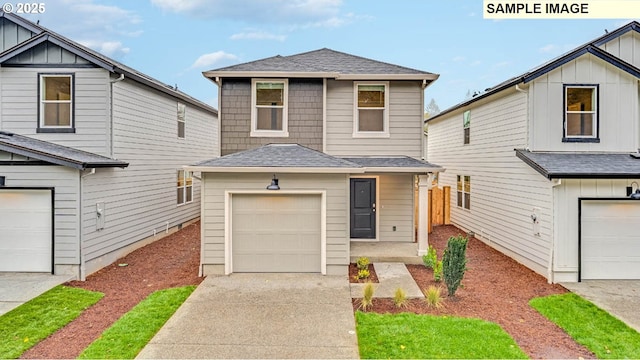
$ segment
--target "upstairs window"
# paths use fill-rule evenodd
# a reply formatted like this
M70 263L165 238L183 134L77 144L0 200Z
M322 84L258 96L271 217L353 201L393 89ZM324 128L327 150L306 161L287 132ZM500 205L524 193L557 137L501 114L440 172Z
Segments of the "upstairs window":
M466 209L470 209L470 199L471 185L470 176L465 176L457 175L457 206Z
M186 107L185 105L181 103L177 103L177 134L178 138L183 139L185 138L185 123Z
M252 123L251 136L274 137L287 137L288 133L287 122L288 80L256 80L254 79L252 83Z
M179 205L188 203L192 202L193 198L193 176L191 171L178 170L177 175L177 204Z
M74 83L72 74L39 74L39 121L38 132L74 132L73 105L73 90Z
M463 113L463 144L469 144L470 142L470 110L468 110Z
M565 85L565 95L564 134L563 141L568 142L576 141L591 142L598 142L598 85Z
M383 83L355 83L355 97L354 132L353 137L389 137L388 114L388 82Z

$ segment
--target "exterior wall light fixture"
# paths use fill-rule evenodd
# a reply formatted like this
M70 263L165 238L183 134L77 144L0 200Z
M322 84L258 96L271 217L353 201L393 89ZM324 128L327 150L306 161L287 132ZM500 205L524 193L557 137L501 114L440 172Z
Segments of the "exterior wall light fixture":
M636 183L635 181L631 183L631 188L633 191L633 186L635 183L635 192L632 191L630 195L629 194L629 198L636 200L640 200L640 188L637 182Z
M267 190L280 190L280 188L278 184L279 181L275 174L274 173L272 180L271 179L271 184L266 187ZM640 197L640 193L639 191L639 195Z

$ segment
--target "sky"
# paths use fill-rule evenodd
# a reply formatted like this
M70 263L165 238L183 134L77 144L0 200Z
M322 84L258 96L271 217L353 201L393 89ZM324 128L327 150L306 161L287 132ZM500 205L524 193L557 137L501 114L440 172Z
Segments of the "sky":
M377 60L439 74L440 78L425 90L425 105L433 98L441 111L464 100L468 93L484 90L547 61L627 23L633 19L528 20L522 19L500 20L483 19L483 0L159 0L158 0L43 0L44 13L23 16L51 30L89 47L169 85L177 85L179 89L217 108L217 85L201 76L204 71L278 55L291 55L325 47Z

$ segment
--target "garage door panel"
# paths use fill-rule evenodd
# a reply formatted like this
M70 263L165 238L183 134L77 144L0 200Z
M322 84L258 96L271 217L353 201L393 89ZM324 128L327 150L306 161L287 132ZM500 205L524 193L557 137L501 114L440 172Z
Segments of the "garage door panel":
M233 195L232 200L232 266L234 272L320 272L321 262L321 232L320 195Z
M592 201L583 201L582 209L581 262L581 279L640 279L640 235L636 229L640 222L640 202L630 201Z
M0 239L0 271L9 272L51 272L52 242L52 225L51 190L5 189L0 189L0 196Z

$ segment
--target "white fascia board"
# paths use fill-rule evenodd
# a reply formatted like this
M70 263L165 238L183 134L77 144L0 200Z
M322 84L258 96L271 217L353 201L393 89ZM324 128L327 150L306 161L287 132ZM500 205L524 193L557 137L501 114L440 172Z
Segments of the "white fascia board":
M216 173L296 173L330 173L334 174L347 173L364 173L364 168L335 168L331 167L329 168L307 167L220 167L198 166L184 166L183 168L188 171Z

